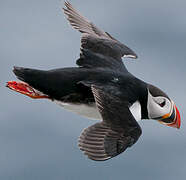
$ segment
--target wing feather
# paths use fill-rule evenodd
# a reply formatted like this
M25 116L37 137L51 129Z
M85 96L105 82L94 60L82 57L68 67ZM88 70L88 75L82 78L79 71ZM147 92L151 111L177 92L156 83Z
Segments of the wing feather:
M81 44L82 48L88 49L96 53L98 53L115 58L121 60L121 57L125 56L123 57L137 58L137 55L129 48L114 38L108 33L100 29L91 22L86 18L79 13L70 3L66 1L65 4L66 8L63 8L65 15L66 15L69 22L72 26L74 28L81 32L82 34Z
M79 139L79 146L82 151L84 151L84 154L88 156L91 160L102 161L107 160L118 155L123 152L129 147L131 146L137 141L141 134L141 129L136 121L130 112L124 101L124 103L116 97L111 96L101 88L93 85L91 87L96 103L98 109L101 115L102 115L103 121L95 124L85 129L82 133Z

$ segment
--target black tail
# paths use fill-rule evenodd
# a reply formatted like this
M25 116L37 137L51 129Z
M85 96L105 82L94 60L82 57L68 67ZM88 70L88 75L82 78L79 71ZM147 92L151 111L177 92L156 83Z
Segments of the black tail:
M23 81L28 84L35 89L47 95L53 99L55 99L59 100L70 95L71 94L75 94L77 93L82 94L84 91L76 84L80 81L89 74L89 72L87 72L81 68L69 68L55 69L47 71L41 70L32 69L20 67L14 67L13 71L19 80Z
M15 75L16 75L19 80L24 81L26 80L24 80L25 78L25 74L24 76L25 68L19 67L14 66L13 71Z
M46 71L33 69L20 67L14 67L13 71L17 78L22 81L28 84L32 87L46 94L49 88L45 86L50 82L47 82Z
M46 71L33 69L20 67L14 67L13 71L15 75L16 75L18 79L27 83L31 86L38 90L42 89L40 87L43 83L43 82L46 78Z
M20 67L14 67L13 71L15 75L16 75L18 79L25 82L29 84L32 83L30 84L34 83L35 80L36 82L36 79L41 78L45 75L44 74L45 71L33 69Z

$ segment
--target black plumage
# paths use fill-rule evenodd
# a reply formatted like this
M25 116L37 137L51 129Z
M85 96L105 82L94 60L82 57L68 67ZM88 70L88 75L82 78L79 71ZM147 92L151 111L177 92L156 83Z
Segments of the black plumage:
M128 100L122 100L115 96L105 92L105 86L103 87L99 86L91 85L92 91L94 95L97 106L101 115L102 115L103 121L92 126L84 130L80 138L79 145L82 150L87 154L89 158L99 160L105 160L115 156L121 153L128 147L132 146L138 139L141 134L141 129L140 127L132 115L128 107Z
M82 67L65 68L47 71L43 71L31 69L14 67L14 72L19 79L24 81L34 88L48 95L52 100L56 100L68 103L83 104L87 104L96 103L103 120L103 122L94 125L84 130L79 140L80 149L84 151L89 158L95 160L106 160L123 152L128 147L132 146L138 139L141 134L141 129L128 108L135 102L138 101L145 107L142 111L142 117L147 118L146 102L145 97L147 97L147 84L133 76L132 74L128 72L122 62L100 54L94 53L89 50L83 50L80 57L76 63Z
M126 68L122 61L122 56L126 57L137 58L137 55L129 48L114 38L109 34L101 30L75 10L69 2L65 2L66 9L64 11L71 25L82 33L80 58L75 63L80 67L64 68L45 71L18 67L15 67L13 71L18 78L19 79L25 82L35 89L47 95L49 99L77 105L87 105L96 104L98 110L102 117L102 122L96 124L89 127L83 131L79 139L79 144L80 148L90 159L97 160L106 160L115 156L123 152L127 148L133 145L137 141L141 134L141 129L129 109L137 100L141 106L141 118L143 119L148 118L147 105L147 99L148 89L154 91L151 85L149 85L131 74ZM162 93L156 90L155 94Z

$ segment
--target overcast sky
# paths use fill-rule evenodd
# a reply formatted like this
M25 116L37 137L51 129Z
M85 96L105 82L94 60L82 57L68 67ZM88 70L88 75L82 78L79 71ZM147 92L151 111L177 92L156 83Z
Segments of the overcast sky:
M182 125L180 130L164 126L152 120L145 120L139 123L144 133L134 146L121 155L106 162L95 162L88 159L79 149L77 145L77 139L83 129L95 123L95 122L65 111L60 107L47 100L34 100L9 90L4 86L8 80L15 80L12 70L13 65L41 69L49 69L62 67L75 66L75 60L79 57L80 39L80 33L72 29L65 19L61 9L63 2L56 0L0 0L0 95L1 99L0 106L0 179L5 180L71 180L84 179L93 180L97 179L108 180L120 179L161 180L184 180L186 175L186 134L185 121L186 99L185 95L186 89L186 19L186 0L180 0L139 0L85 0L71 0L72 4L99 27L108 32L134 50L139 56L138 60L125 59L125 63L130 72L140 78L161 88L173 99L181 113Z

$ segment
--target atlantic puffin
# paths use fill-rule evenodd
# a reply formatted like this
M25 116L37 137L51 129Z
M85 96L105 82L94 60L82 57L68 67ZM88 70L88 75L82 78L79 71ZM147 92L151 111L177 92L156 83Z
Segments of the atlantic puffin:
M91 159L97 161L104 161L116 156L123 152L129 147L136 143L142 132L142 131L137 121L144 119L152 119L168 126L173 127L180 128L181 121L180 114L174 102L168 96L168 95L158 88L137 78L128 71L122 61L122 57L138 58L135 52L117 40L108 33L101 30L91 22L80 14L69 2L65 2L64 13L72 27L76 29L82 33L80 58L76 61L77 67L64 68L49 70L41 70L19 67L14 67L13 72L21 82L11 81L7 82L7 87L13 90L35 99L46 98L59 104L66 109L88 118L102 120L97 123L83 130L79 138L79 148Z

